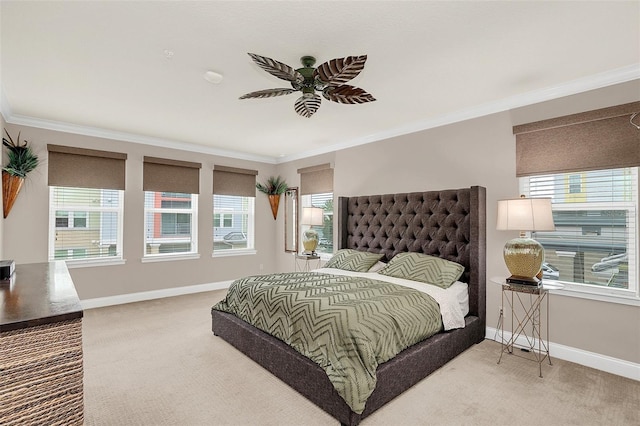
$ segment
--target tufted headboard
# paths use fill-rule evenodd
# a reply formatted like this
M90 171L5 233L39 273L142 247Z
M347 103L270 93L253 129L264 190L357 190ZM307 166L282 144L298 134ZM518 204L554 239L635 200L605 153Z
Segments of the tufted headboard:
M418 252L440 257L459 263L466 268L461 280L469 284L469 293L470 315L478 316L484 324L486 319L486 189L479 186L469 188L435 191L348 197L339 197L338 218L338 242L340 248L348 248L377 253L384 253L384 260L388 262L398 252Z

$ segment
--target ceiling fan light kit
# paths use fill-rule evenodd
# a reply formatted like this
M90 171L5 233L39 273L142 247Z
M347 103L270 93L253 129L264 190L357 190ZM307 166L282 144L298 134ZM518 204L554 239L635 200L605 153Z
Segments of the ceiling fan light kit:
M294 108L299 115L309 118L318 110L321 104L321 97L315 92L321 92L324 98L330 101L347 104L357 104L376 101L374 97L362 89L354 86L344 84L358 75L363 69L368 55L352 56L333 59L313 68L316 60L313 56L305 56L301 57L302 68L295 69L281 62L255 54L249 53L254 62L264 70L276 77L289 82L293 88L278 88L261 90L245 94L239 99L260 98L266 98L291 94L298 91L302 92L302 96L295 101Z
M209 70L204 73L204 79L209 82L213 84L219 84L223 79L223 75L214 71L210 70Z

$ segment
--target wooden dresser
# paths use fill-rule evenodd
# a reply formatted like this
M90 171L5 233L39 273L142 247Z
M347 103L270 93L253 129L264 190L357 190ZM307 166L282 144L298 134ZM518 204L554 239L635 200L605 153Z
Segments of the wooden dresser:
M0 282L0 425L82 425L84 418L83 395L82 308L75 288L65 263L57 262L16 265L16 272L10 282Z

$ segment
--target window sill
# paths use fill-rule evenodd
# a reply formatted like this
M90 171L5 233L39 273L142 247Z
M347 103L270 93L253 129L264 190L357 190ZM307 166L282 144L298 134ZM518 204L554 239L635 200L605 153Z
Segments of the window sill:
M254 255L258 253L255 249L239 249L237 250L224 250L215 252L215 250L212 254L212 258L224 257L239 256L250 255Z
M99 259L89 259L85 260L64 260L68 268L68 269L72 269L90 267L98 267L107 266L122 265L126 263L126 259L105 259L107 260Z
M152 255L141 258L141 262L143 263L164 262L169 261L192 260L200 258L200 254L196 253L192 253L188 254L174 254Z
M635 306L640 306L640 297L632 292L618 289L606 288L599 288L593 292L574 284L559 281L557 282L564 285L564 289L551 290L552 293L560 296L573 297L599 301L603 302L621 304ZM551 283L556 281L548 281Z

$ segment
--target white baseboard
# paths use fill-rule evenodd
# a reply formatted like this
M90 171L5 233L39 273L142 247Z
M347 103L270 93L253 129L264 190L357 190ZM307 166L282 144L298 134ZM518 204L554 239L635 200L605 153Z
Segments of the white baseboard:
M112 296L97 298L82 300L80 302L83 309L90 309L122 304L151 300L156 299L183 295L210 291L228 288L233 280L227 281L180 287L134 293Z
M552 358L556 358L572 362L603 371L635 380L640 381L640 364L603 355L551 342L549 344L549 353ZM500 330L490 327L486 327L486 338L500 342ZM525 337L519 336L515 343L516 347L527 347L528 345ZM511 337L511 332L504 331L504 339L508 341Z

